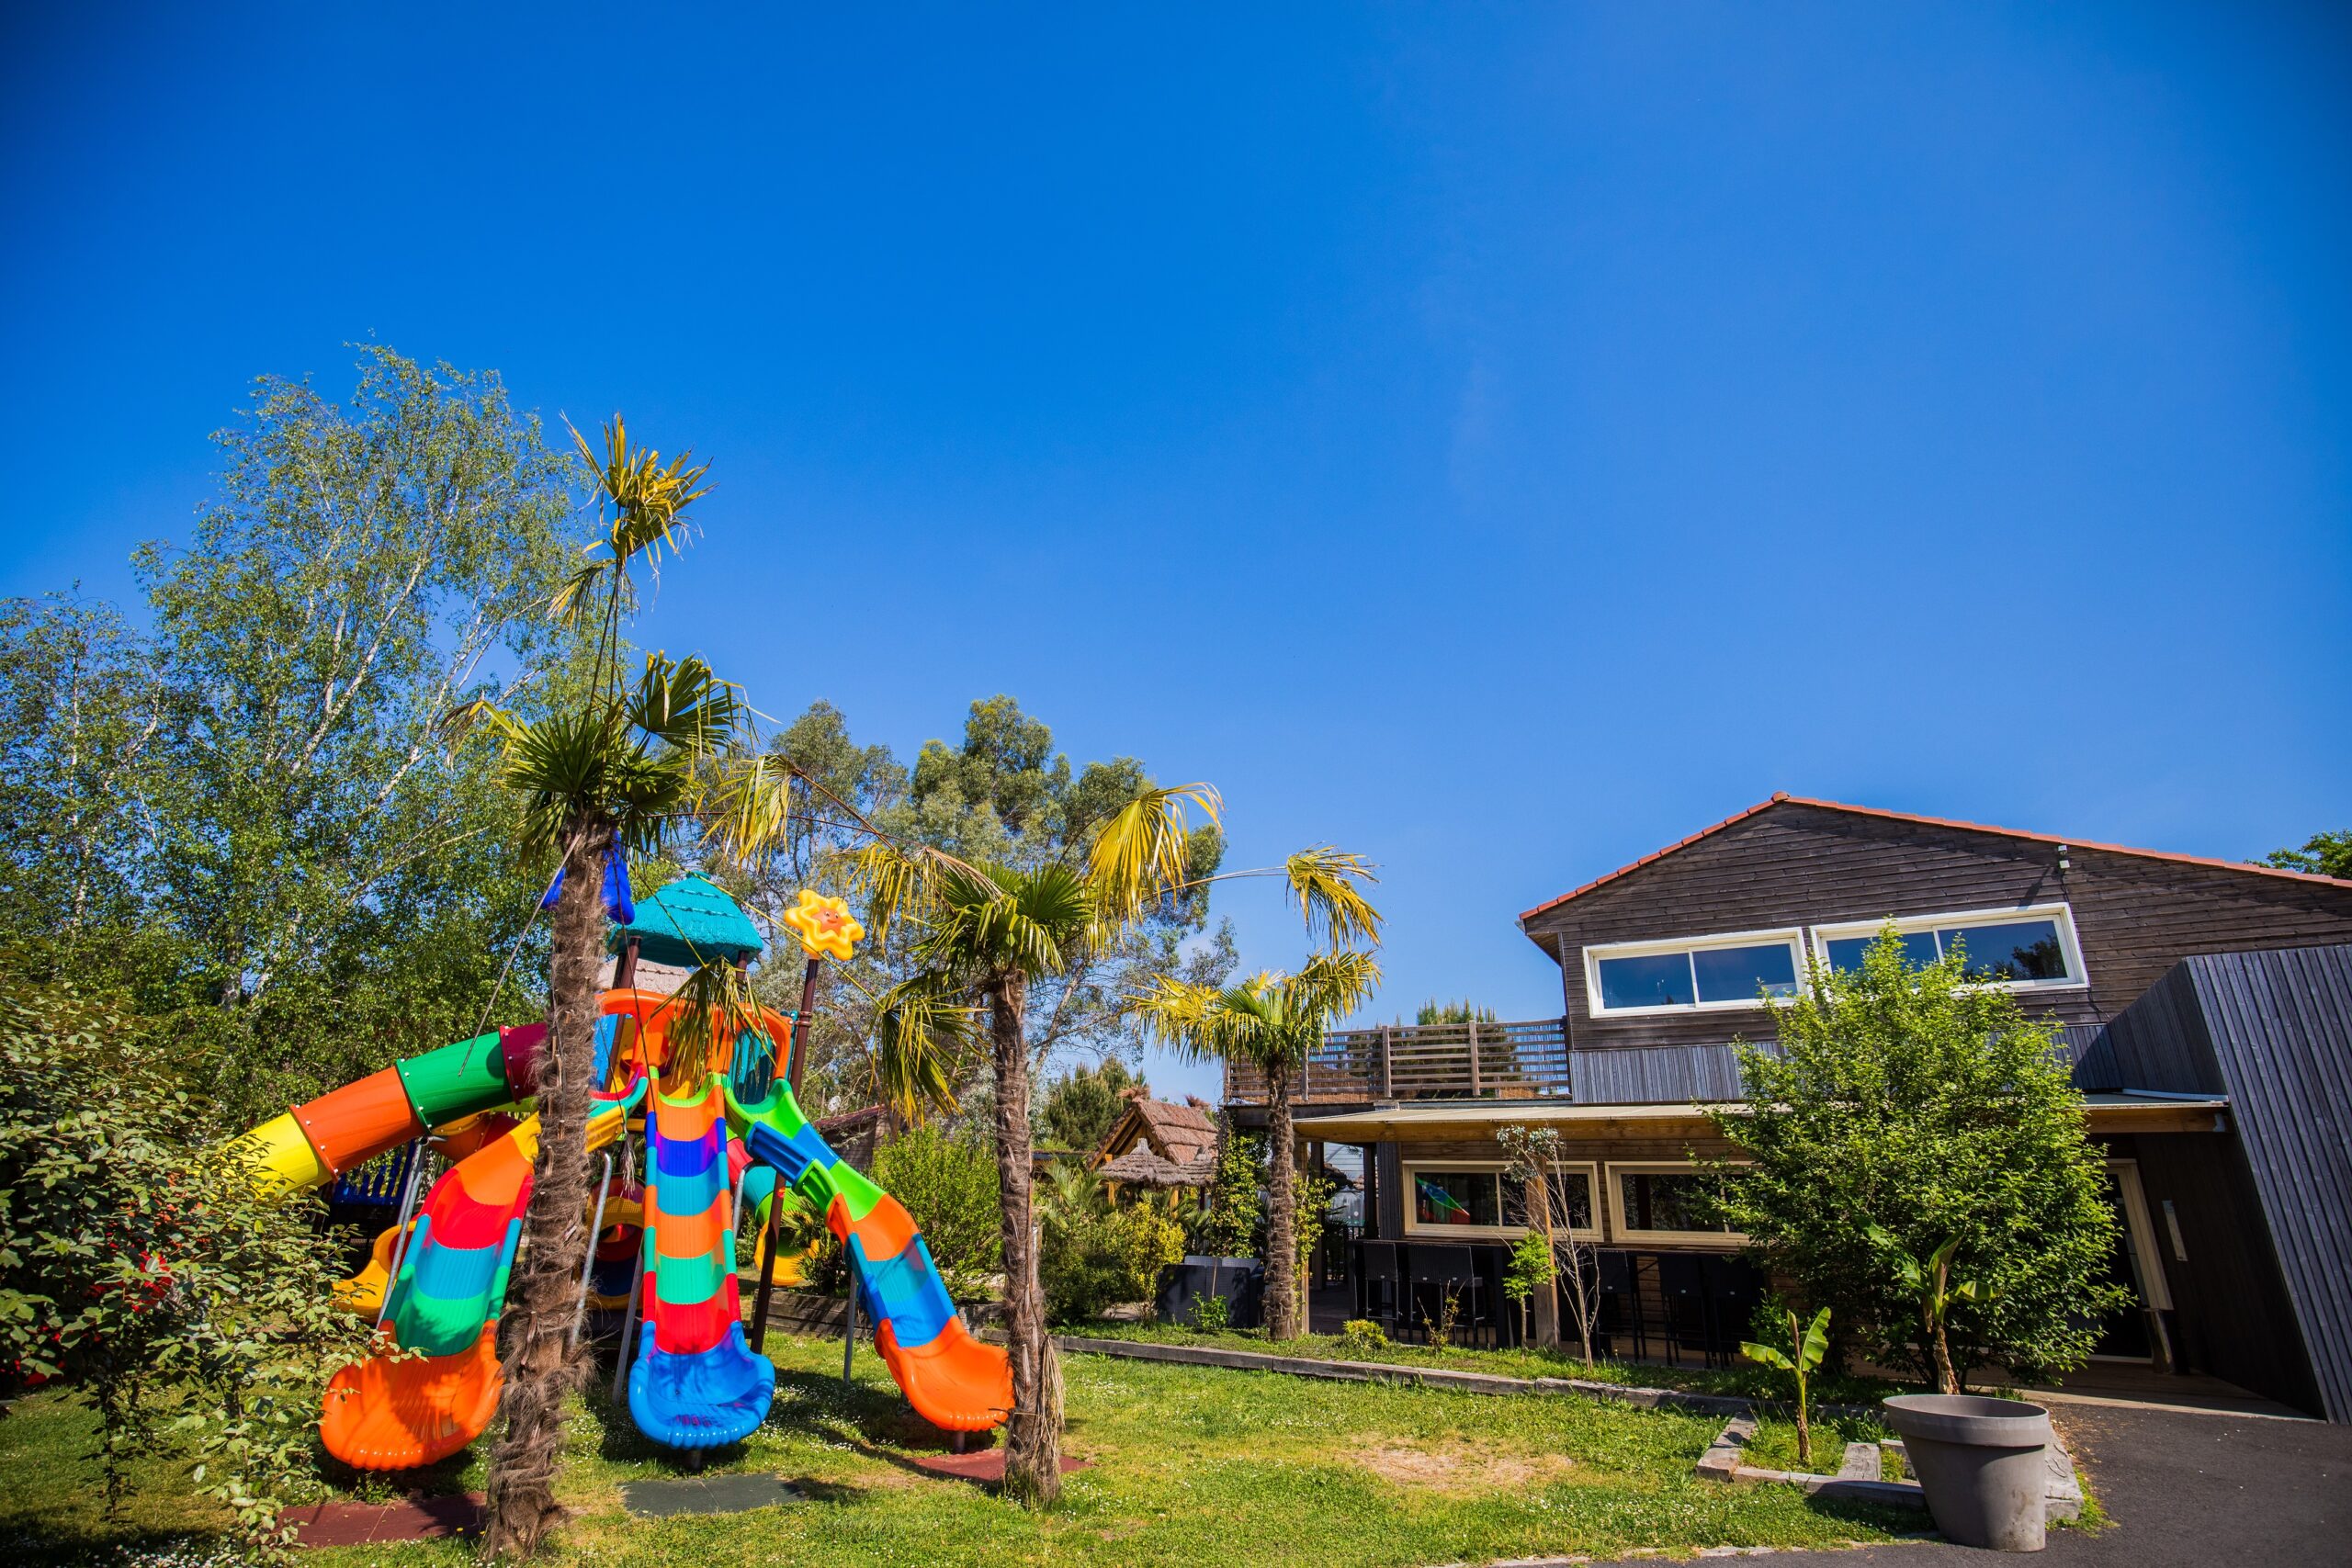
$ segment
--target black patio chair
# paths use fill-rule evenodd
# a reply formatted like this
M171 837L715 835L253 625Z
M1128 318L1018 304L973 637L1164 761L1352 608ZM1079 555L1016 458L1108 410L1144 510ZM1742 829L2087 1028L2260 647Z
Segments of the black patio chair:
M1597 1357L1607 1354L1607 1338L1601 1321L1599 1255L1595 1249L1579 1247L1571 1249L1572 1265L1582 1275L1583 1297L1589 1315L1594 1344L1585 1348L1587 1356ZM1565 1267L1557 1271L1555 1282L1556 1320L1563 1346L1570 1342L1579 1331L1576 1303L1576 1281Z
M1761 1269L1743 1257L1718 1255L1705 1259L1706 1292L1710 1315L1712 1347L1724 1367L1736 1363L1739 1343L1748 1337L1757 1311L1769 1293L1769 1282Z
M1510 1250L1499 1246L1476 1246L1469 1248L1480 1310L1473 1314L1473 1328L1483 1335L1488 1347L1498 1348L1512 1347L1521 1342L1519 1305L1501 1288L1510 1259Z
M1656 1255L1657 1289L1663 1311L1665 1338L1677 1363L1685 1348L1698 1350L1705 1366L1715 1364L1707 1286L1706 1258L1692 1253L1663 1253Z
M1449 1295L1455 1301L1457 1327L1475 1327L1490 1308L1476 1266L1473 1248L1461 1244L1411 1244L1403 1247L1402 1261L1408 1283L1408 1302L1412 1325L1425 1331L1430 1324L1442 1319Z
M1368 1239L1357 1244L1356 1315L1377 1323L1392 1335L1397 1332L1406 1292L1397 1242Z
M1647 1327L1632 1253L1612 1249L1598 1251L1595 1258L1596 1298L1594 1332L1597 1355L1620 1355L1629 1347L1634 1359L1642 1359L1647 1355Z

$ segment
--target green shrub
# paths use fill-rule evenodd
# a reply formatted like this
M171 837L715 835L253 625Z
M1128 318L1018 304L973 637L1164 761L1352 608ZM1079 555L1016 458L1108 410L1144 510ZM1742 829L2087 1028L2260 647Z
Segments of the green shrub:
M254 1197L254 1171L214 1146L221 1132L166 1080L133 1020L62 992L0 998L0 1387L61 1383L99 1416L98 1450L109 1512L121 1503L130 1461L166 1456L188 1461L195 1489L228 1506L249 1546L272 1552L287 1544L278 1513L311 1477L321 1389L333 1370L365 1352L372 1324L334 1306L333 1286L343 1273L340 1242L322 1233L315 1197L270 1203Z
M1978 982L1963 952L1916 967L1892 925L1866 952L1859 971L1812 966L1798 994L1774 1011L1778 1050L1738 1044L1745 1101L1710 1109L1711 1119L1741 1156L1707 1163L1724 1184L1718 1219L1747 1235L1758 1261L1806 1302L1834 1307L1843 1348L1928 1381L1992 1363L2024 1380L2076 1368L2090 1355L2101 1318L2129 1299L2102 1274L2119 1243L2102 1149L2085 1135L2085 1110L2049 1022L2027 1019L2015 995ZM1923 1315L1918 1263L1938 1257L1973 1289Z
M1230 1324L1230 1304L1225 1298L1218 1295L1203 1295L1195 1298L1189 1315L1189 1325L1201 1332L1216 1333L1225 1331Z
M1184 1256L1184 1231L1170 1206L1145 1200L1125 1209L1112 1205L1099 1179L1087 1171L1066 1168L1055 1170L1044 1190L1040 1207L1044 1215L1040 1273L1049 1319L1059 1324L1096 1319L1110 1305L1151 1298L1161 1269Z
M1386 1348L1391 1342L1380 1325L1370 1320L1357 1319L1346 1321L1339 1337L1340 1350L1351 1356L1363 1356Z
M932 1257L951 1293L960 1298L978 1293L982 1281L1001 1270L1001 1210L993 1150L983 1140L925 1127L908 1131L884 1145L875 1158L873 1179L904 1205L922 1230Z

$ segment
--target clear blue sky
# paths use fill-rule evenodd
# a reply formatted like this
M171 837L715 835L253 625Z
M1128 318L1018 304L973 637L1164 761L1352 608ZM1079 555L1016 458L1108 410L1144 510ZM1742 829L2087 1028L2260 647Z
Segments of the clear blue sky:
M1391 980L1378 1016L1447 993L1530 1018L1557 1011L1556 973L1515 931L1516 912L1778 790L2203 853L2246 856L2352 820L2352 32L2340 8L2111 6L1668 6L920 9L761 22L684 10L473 7L12 7L0 62L6 241L0 328L12 529L0 590L124 592L135 541L185 536L221 425L261 371L348 386L351 340L503 372L521 403L585 423L619 408L644 436L714 460L707 538L665 583L645 639L705 652L779 715L821 694L900 749L956 731L969 698L1012 692L1081 760L1125 751L1226 792L1237 864L1333 840L1383 863ZM1250 960L1286 964L1299 948L1269 888L1229 897ZM818 669L792 649L804 625L840 654Z

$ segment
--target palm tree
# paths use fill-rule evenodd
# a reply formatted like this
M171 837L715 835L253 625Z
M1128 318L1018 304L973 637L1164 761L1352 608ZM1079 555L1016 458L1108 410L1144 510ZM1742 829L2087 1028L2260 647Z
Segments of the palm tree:
M1083 868L1060 859L1032 869L969 863L928 847L878 840L856 852L852 863L872 910L867 924L878 943L901 919L918 932L910 951L916 972L880 998L878 1051L884 1080L906 1095L923 1086L937 1097L952 1080L951 1066L974 1038L974 1010L984 1013L993 1076L1008 1339L1014 1402L1006 1444L1005 1493L1033 1507L1049 1505L1059 1494L1060 1393L1046 1324L1034 1213L1027 1000L1032 979L1060 975L1188 885L1187 806L1197 806L1215 822L1220 805L1212 788L1197 785L1145 788L1092 833L1072 836L1086 856Z
M576 1353L569 1331L573 1292L584 1258L588 1183L586 1130L596 1085L591 1081L604 917L601 891L609 857L655 847L672 818L690 807L745 711L734 688L717 680L700 660L650 653L633 682L622 677L621 618L634 602L630 570L684 544L686 508L703 494L704 468L631 446L616 415L599 456L574 434L594 478L602 531L551 606L559 618L594 642L588 693L579 707L527 721L480 702L452 715L452 733L484 728L503 745L502 782L522 800L522 848L557 859L549 980L549 1025L535 1066L543 1134L507 1309L503 1433L491 1457L486 1555L529 1556L561 1514L553 1495L554 1465L561 1445L561 1399L572 1384Z
M1301 1294L1296 1282L1295 1154L1290 1098L1295 1077L1331 1023L1367 1000L1378 984L1380 967L1369 953L1345 948L1314 954L1295 973L1265 972L1222 990L1163 976L1151 990L1129 1002L1148 1033L1185 1055L1258 1068L1268 1085L1270 1168L1266 1296L1269 1336L1277 1341L1294 1338L1304 1331Z

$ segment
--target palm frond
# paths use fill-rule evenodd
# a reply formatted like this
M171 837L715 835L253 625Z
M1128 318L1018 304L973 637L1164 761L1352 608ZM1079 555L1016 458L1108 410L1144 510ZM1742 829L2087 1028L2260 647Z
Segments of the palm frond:
M585 561L575 569L558 588L549 602L549 615L567 627L576 627L592 619L598 612L594 603L594 591L604 575L615 563L608 558L597 558Z
M964 863L926 846L876 839L843 856L841 868L865 907L867 930L877 947L886 942L892 929L902 920L922 921L938 902L937 883L945 871Z
M1188 807L1197 806L1214 827L1221 821L1222 798L1212 785L1198 783L1173 786L1153 786L1141 791L1106 821L1095 837L1089 856L1089 875L1096 904L1105 919L1115 921L1128 920L1154 907L1190 880L1192 850L1188 827Z
M877 1000L874 1065L876 1089L904 1115L918 1120L933 1108L950 1114L958 1107L953 1088L976 1047L978 1032L973 1007L967 996L940 975L922 973L894 987Z
M1310 942L1328 939L1336 944L1361 942L1378 946L1383 918L1365 897L1359 884L1377 881L1363 857L1327 845L1299 851L1285 859L1283 874L1299 904Z
M453 746L460 744L478 730L486 730L504 744L511 744L522 735L526 727L515 716L484 697L471 700L448 711L436 721L435 731L446 743Z
M666 546L674 555L684 545L687 508L710 491L704 480L709 465L692 465L690 453L682 454L664 466L657 450L630 446L624 421L617 412L603 428L604 450L600 456L574 428L575 444L599 496L615 509L604 542L613 554L608 565L625 575L629 563L642 554L657 563L660 550Z
M668 1005L667 1054L661 1077L665 1092L682 1093L699 1084L727 1058L733 1044L747 1032L758 1032L763 1015L746 973L728 959L713 956L705 959L691 971Z
M719 759L705 776L702 803L706 815L705 844L727 864L745 869L781 848L786 843L791 818L792 786L797 772L786 759L772 752L734 753Z
M1383 974L1374 955L1350 948L1315 954L1295 973L1279 978L1275 984L1290 1012L1314 1019L1317 1032L1336 1020L1354 1010L1376 992Z
M1162 976L1156 978L1149 989L1127 998L1124 1010L1139 1023L1146 1034L1178 1054L1194 1059L1261 1064L1282 1055L1291 1024L1269 982L1274 977L1262 976L1220 989Z
M624 709L628 722L643 734L697 759L718 750L731 736L744 711L739 690L730 682L718 680L699 657L673 660L662 652L647 653L644 667Z

